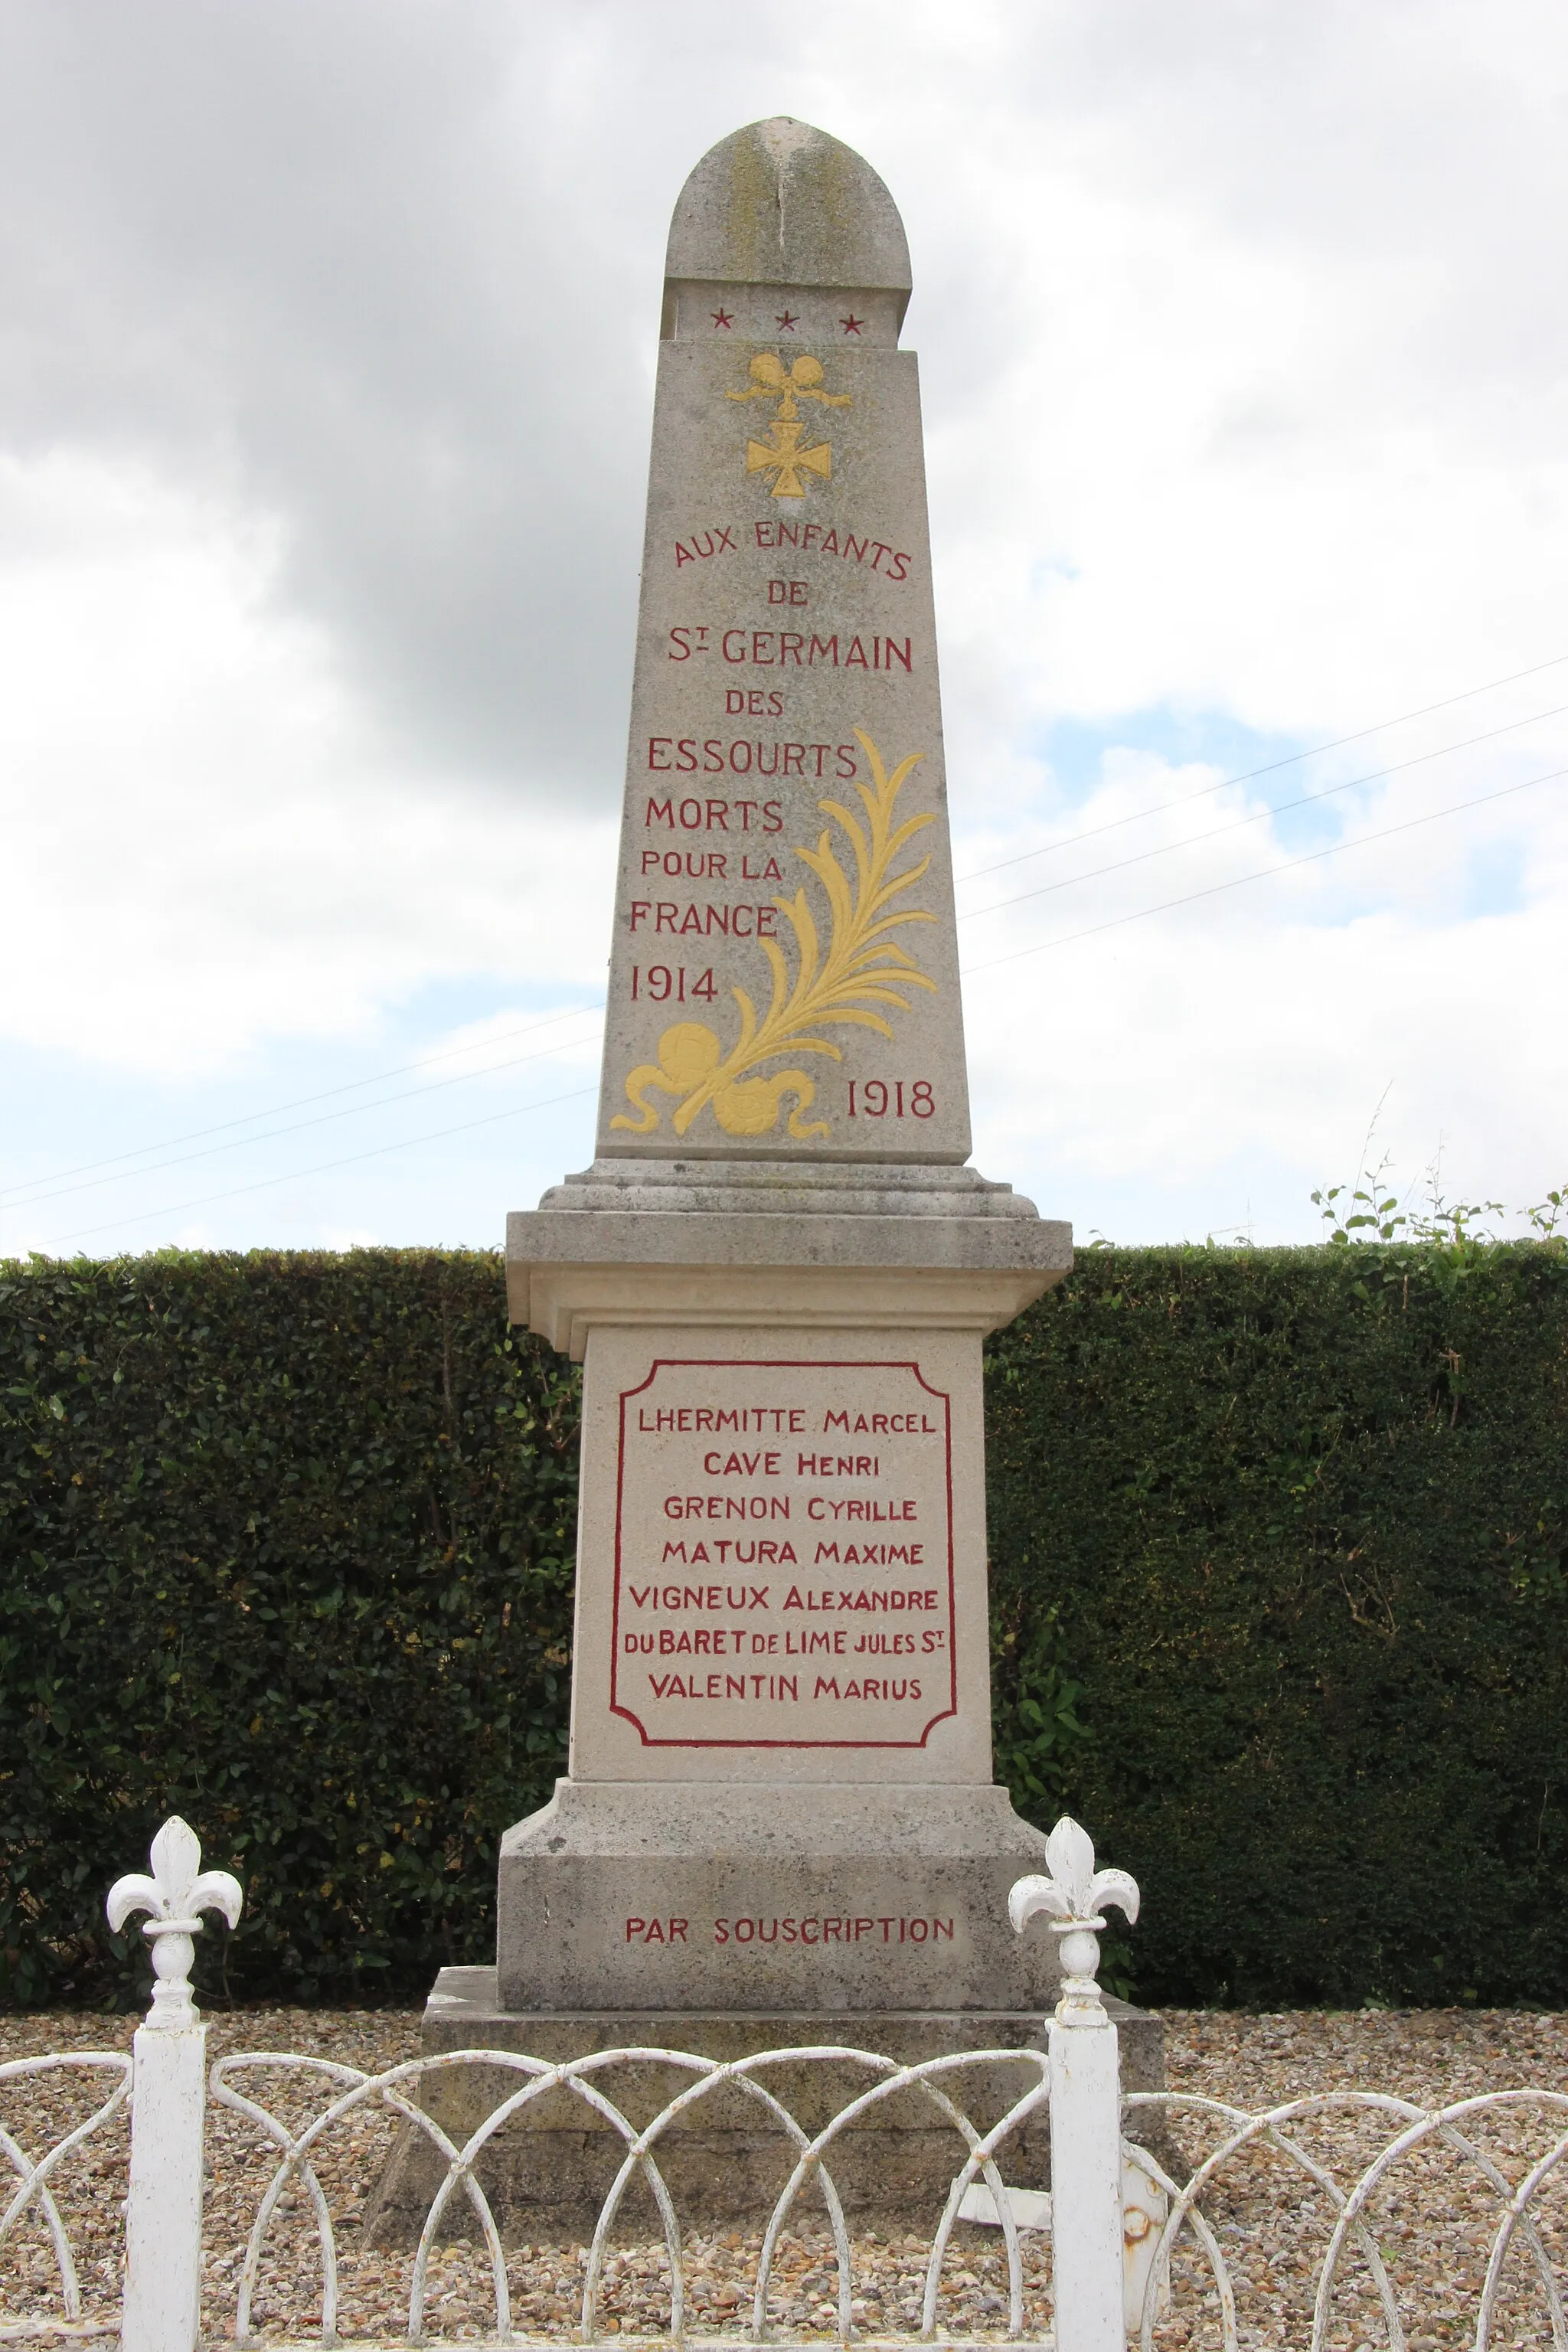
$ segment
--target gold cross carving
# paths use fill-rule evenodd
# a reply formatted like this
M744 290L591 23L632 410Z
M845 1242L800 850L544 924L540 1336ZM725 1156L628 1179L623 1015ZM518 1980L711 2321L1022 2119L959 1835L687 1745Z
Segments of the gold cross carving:
M753 381L744 391L727 393L728 399L743 402L757 398L774 398L780 403L766 442L747 440L746 471L773 475L771 494L776 498L803 498L806 492L803 474L809 473L826 480L831 477L831 445L824 440L803 449L799 445L805 427L796 402L812 400L829 406L850 405L850 395L831 394L821 389L824 371L819 361L808 354L800 354L786 370L777 353L761 352L752 359L749 371Z

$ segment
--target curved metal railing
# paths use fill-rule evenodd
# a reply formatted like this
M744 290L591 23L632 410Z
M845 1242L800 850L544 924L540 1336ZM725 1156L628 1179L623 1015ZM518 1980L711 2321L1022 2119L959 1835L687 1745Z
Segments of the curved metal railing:
M769 2214L758 2263L749 2335L766 2340L773 2267L781 2237L803 2193L815 2184L826 2205L837 2265L837 2321L842 2337L853 2332L853 2250L841 2197L828 2161L847 2132L900 2094L919 2094L957 2137L963 2151L934 2236L925 2276L919 2341L934 2336L942 2267L964 2193L979 2179L991 2189L1008 2256L1008 2340L1024 2335L1024 2280L1018 2233L996 2158L1013 2134L1048 2100L1046 2053L1019 2048L963 2052L905 2065L879 2053L837 2045L808 2045L724 2062L661 2048L625 2047L555 2063L510 2051L468 2050L410 2061L375 2075L324 2059L280 2053L242 2053L217 2061L211 2072L211 2102L245 2118L280 2151L248 2238L239 2284L235 2336L247 2341L263 2250L280 2200L292 2181L304 2190L314 2216L321 2266L321 2341L335 2341L339 2304L337 2247L331 2214L314 2159L328 2132L366 2106L386 2107L425 2137L445 2163L416 2248L410 2286L408 2337L424 2341L427 2262L453 2200L462 2192L476 2218L489 2257L497 2339L512 2341L510 2302L500 2230L476 2168L491 2142L531 2105L554 2090L569 2093L622 2140L623 2158L600 2208L584 2269L581 2324L584 2343L603 2341L599 2306L606 2247L626 2189L640 2176L658 2210L669 2281L669 2331L678 2343L687 2332L687 2303L680 2221L658 2157L665 2135L723 2087L736 2090L781 2132L796 2160ZM433 2074L477 2066L523 2077L460 2146L417 2101L418 2087ZM873 2079L813 2135L763 2078L769 2071L801 2065L860 2069ZM341 2095L297 2130L236 2084L237 2075L265 2069L317 2074L342 2086ZM646 2125L637 2127L602 2086L599 2077L626 2066L671 2068L692 2077ZM1002 2064L1018 2069L1026 2078L1020 2095L989 2129L980 2130L953 2095L950 2079L963 2070Z
M122 2326L128 2352L163 2352L199 2328L204 2278L224 2293L232 2256L215 2263L201 2193L204 2119L209 2105L258 2137L228 2183L245 2242L237 2289L235 2336L252 2341L266 2252L299 2189L312 2222L321 2284L320 2338L334 2345L341 2311L337 2233L324 2181L330 2135L373 2114L396 2120L430 2159L431 2189L409 2272L406 2337L427 2341L427 2266L467 2205L488 2262L495 2339L515 2345L507 2258L485 2180L531 2154L553 2162L556 2108L542 2130L521 2129L503 2159L497 2139L511 2126L542 2124L540 2102L564 2099L597 2137L612 2176L583 2254L579 2340L592 2346L620 2328L605 2256L638 2186L652 2198L668 2282L668 2341L688 2336L688 2251L670 2180L703 2145L689 2126L714 2126L713 2101L775 2135L787 2177L768 2206L752 2279L746 2339L756 2344L773 2326L800 2325L805 2306L781 2305L804 2231L803 2203L820 2198L837 2263L837 2298L814 2309L846 2342L881 2294L858 2304L843 2184L892 2101L919 2102L928 2122L952 2136L955 2164L926 2257L923 2237L903 2241L914 2272L924 2262L915 2341L937 2336L945 2263L960 2218L1001 2224L1007 2272L1005 2341L1026 2334L1021 2219L1002 2163L1030 2118L1048 2108L1060 2181L1051 2217L1049 2305L1066 2352L1116 2352L1123 2327L1148 2352L1168 2314L1185 2345L1240 2352L1236 2280L1221 2236L1238 2236L1270 2264L1285 2239L1327 2225L1317 2271L1292 2256L1295 2287L1248 2263L1247 2287L1270 2295L1270 2336L1293 2315L1306 2352L1374 2352L1358 2339L1374 2304L1386 2352L1407 2352L1403 2299L1412 2285L1384 2244L1390 2202L1405 2193L1410 2175L1445 2162L1458 2170L1437 2208L1447 2231L1468 2247L1486 2243L1485 2277L1439 2272L1452 2342L1455 2287L1473 2291L1474 2352L1490 2352L1500 2313L1517 2318L1522 2294L1549 2321L1553 2352L1568 2352L1555 2252L1568 2240L1568 2089L1517 2088L1473 2095L1436 2109L1364 2089L1321 2092L1254 2112L1190 2091L1131 2094L1121 2105L1127 2136L1117 2161L1117 2050L1096 1980L1104 1905L1139 1913L1138 1887L1123 1872L1098 1869L1088 1832L1064 1816L1045 1842L1048 1874L1020 1878L1007 1908L1016 1930L1039 1914L1058 1938L1063 1991L1040 2047L950 2052L912 2064L844 2044L768 2049L730 2061L638 2045L552 2062L513 2051L468 2049L419 2057L374 2074L329 2057L258 2051L222 2058L205 2074L205 2040L191 1992L194 1938L216 1908L234 1925L244 1901L239 1883L223 1872L202 1872L200 1840L174 1816L151 1842L151 1874L121 1877L107 1903L111 1927L142 1912L155 1990L132 2053L73 2050L0 2063L0 2092L75 2072L112 2077L108 2096L36 2159L0 2125L0 2253L26 2224L47 2240L63 2318L0 2318L0 2337L104 2332L82 2317L83 2293L69 2235L79 2185L65 2173L68 2160L128 2105L132 2106ZM487 2113L460 2140L439 2095L443 2081L481 2068ZM1194 2164L1179 2152L1171 2126L1185 2116L1213 2144ZM1279 2165L1298 2192L1289 2221L1280 2211ZM1478 2199L1489 2210L1487 2227L1464 2229ZM1391 2234L1404 2242L1409 2227L1395 2203ZM261 2096L257 2077L282 2075L284 2084ZM1044 2263L1030 2266L1032 2296L1044 2287ZM966 2099L996 2119L983 2128Z
M1139 2314L1129 2313L1130 2330L1138 2329L1143 2352L1150 2352L1163 2300L1171 2293L1173 2254L1184 2231L1195 2244L1217 2297L1223 2352L1238 2352L1236 2286L1223 2251L1197 2200L1252 2150L1266 2148L1297 2169L1326 2200L1335 2215L1317 2277L1309 2352L1326 2352L1337 2309L1335 2297L1346 2249L1353 2247L1367 2266L1380 2307L1389 2352L1405 2352L1406 2330L1369 2209L1402 2161L1436 2145L1465 2166L1496 2200L1498 2218L1477 2311L1473 2352L1489 2352L1505 2263L1517 2240L1521 2242L1550 2322L1554 2352L1568 2352L1568 2333L1558 2277L1531 2209L1568 2154L1568 2130L1563 2131L1515 2184L1468 2129L1484 2117L1514 2111L1568 2119L1568 2093L1525 2088L1479 2094L1434 2111L1382 2093L1346 2090L1300 2097L1255 2114L1191 2092L1130 2094L1123 2102L1124 2120L1133 2134L1185 2114L1216 2119L1224 2128L1218 2142L1181 2187L1144 2148L1134 2151L1170 2200L1169 2211L1149 2261ZM1375 2116L1394 2116L1401 2126L1346 2188L1300 2142L1293 2127L1327 2117Z
M68 2230L54 2194L53 2181L71 2155L126 2106L131 2091L132 2063L130 2053L85 2051L49 2053L0 2063L0 2092L8 2084L79 2070L110 2074L116 2078L108 2098L35 2161L28 2158L12 2133L0 2124L0 2151L17 2183L0 2213L0 2252L4 2250L28 2210L36 2208L48 2236L59 2282L60 2300L65 2321L73 2325L82 2320L82 2304L79 2279Z
M340 2311L337 2233L320 2168L331 2133L375 2110L397 2118L429 2147L440 2167L409 2273L406 2339L426 2342L427 2264L459 2199L468 2205L487 2257L496 2342L516 2343L505 2252L481 2171L498 2137L550 2094L564 2094L619 2152L583 2263L580 2340L605 2342L606 2256L629 2189L640 2180L653 2199L667 2277L668 2339L679 2345L692 2321L680 2215L667 2176L669 2139L722 2092L737 2095L778 2138L791 2168L767 2212L742 2333L757 2343L778 2332L779 2249L807 2197L821 2198L837 2263L836 2330L844 2341L855 2336L856 2251L842 2194L856 2158L852 2135L890 2100L912 2095L953 2136L955 2168L925 2263L916 2341L936 2337L943 2275L966 2191L978 2183L990 2190L1007 2258L1007 2309L995 2332L1010 2343L1025 2340L1025 2276L1019 2228L1003 2177L1013 2136L1048 2103L1047 2053L1019 2048L965 2051L910 2064L846 2045L809 2045L721 2062L681 2051L628 2046L555 2063L509 2051L465 2051L418 2059L374 2074L322 2057L258 2051L219 2059L210 2070L210 2099L258 2136L275 2156L247 2236L233 2327L238 2341L250 2340L262 2263L287 2190L298 2187L313 2222L321 2277L320 2340L335 2342ZM1258 2251L1288 2192L1277 2171L1260 2182L1256 2159L1284 2165L1327 2231L1312 2278L1312 2316L1303 2352L1331 2352L1352 2285L1366 2298L1349 2342L1371 2335L1390 2352L1407 2352L1406 2281L1391 2276L1385 2200L1401 2191L1400 2166L1444 2158L1457 2169L1449 2211L1474 2219L1465 2188L1487 2200L1485 2276L1474 2292L1473 2352L1491 2352L1504 2289L1533 2295L1556 2352L1568 2352L1568 2316L1553 2253L1568 2232L1568 2210L1545 2200L1568 2187L1568 2092L1523 2088L1479 2094L1436 2109L1365 2089L1318 2093L1254 2112L1194 2092L1131 2093L1123 2103L1130 2152L1169 2201L1135 2272L1142 2297L1128 2306L1128 2333L1152 2352L1167 2315L1189 2332L1195 2318L1223 2352L1241 2352L1237 2273L1221 2235L1238 2231L1243 2248ZM0 2150L12 2183L0 2211L0 2253L31 2213L51 2246L65 2332L87 2333L63 2168L128 2105L133 2064L128 2053L64 2052L0 2063L0 2091L49 2075L110 2076L109 2095L37 2159L0 2124ZM480 2123L460 2139L421 2103L433 2078L478 2066L512 2081ZM830 2069L850 2077L850 2093L812 2130L793 2111L779 2076L805 2067L816 2087ZM961 2077L966 2069L1013 2069L1018 2093L984 2129L966 2110ZM615 2076L656 2067L683 2079L647 2123L634 2123ZM1170 2128L1185 2119L1213 2140L1191 2168L1173 2153ZM1485 2141L1490 2129L1532 2124L1531 2153L1507 2148L1508 2169ZM1346 2153L1342 2126L1393 2126L1375 2151ZM299 2099L259 2095L262 2074L285 2076L312 2109L301 2119ZM1325 2126L1341 2142L1326 2151L1316 2142ZM1221 2204L1243 2218L1215 2225ZM1193 2309L1211 2289L1217 2309ZM998 2097L990 2074L987 2113Z

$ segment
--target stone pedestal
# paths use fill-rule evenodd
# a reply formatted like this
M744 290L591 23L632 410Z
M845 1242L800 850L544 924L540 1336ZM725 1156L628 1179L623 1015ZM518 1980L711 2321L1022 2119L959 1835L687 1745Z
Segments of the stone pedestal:
M777 2012L1041 2011L1055 1996L1053 1938L1016 1939L1005 1923L1007 1888L1040 1863L1045 1843L991 1780L981 1340L1060 1275L1069 1238L1013 1193L964 1170L726 1166L612 1162L556 1188L535 1213L508 1222L511 1313L584 1359L583 1459L570 1773L551 1805L508 1833L500 1864L499 1994L509 2011L618 2009Z
M962 2049L1023 2050L1045 2047L1045 2025L1037 2011L910 2011L879 2014L816 2008L770 2013L622 2009L521 2014L499 2002L493 1969L443 1969L425 2015L422 2045L431 2056L460 2049L516 2050L554 2063L624 2047L687 2051L724 2062L763 2049L865 2048L910 2065ZM625 2152L622 2136L570 2093L555 2090L531 2105L499 2137L479 2168L505 2242L587 2242ZM672 2125L658 2145L658 2164L685 2228L760 2230L790 2175L795 2156L785 2135L746 2095L725 2087ZM963 2153L959 2136L923 2092L903 2091L848 2128L829 2166L852 2230L931 2231L939 2218ZM444 2168L426 2144L405 2135L365 2215L368 2243L414 2244ZM771 2069L761 2078L806 2132L815 2133L875 2078L852 2063L802 2059ZM423 2104L458 2146L520 2083L502 2068L474 2067L432 2076ZM1005 2062L957 2070L943 2084L979 2129L989 2128L1036 2078L1032 2069ZM694 2078L678 2068L647 2064L595 2073L595 2083L639 2129ZM1158 2019L1108 2000L1120 2036L1123 2085L1131 2091L1163 2087L1162 2036ZM1041 2112L1009 2141L1003 2172L1010 2186L1050 2186L1048 2120ZM646 2240L660 2233L652 2197L640 2185L630 2191L615 2235ZM802 2227L826 2226L821 2193L809 2190L798 2207ZM477 2234L472 2210L459 2199L450 2210L450 2236Z
M728 2058L771 2047L850 2044L907 2061L973 2047L1033 2047L1057 1992L1056 1939L1040 1924L1016 1937L1005 1916L1010 1885L1044 1864L1045 1841L991 1780L981 1342L1065 1270L1068 1231L968 1170L601 1163L508 1222L511 1313L585 1363L570 1772L550 1804L507 1833L500 1858L497 1969L444 1970L424 2021L425 2048L508 2047L552 2059L636 2044ZM512 2237L571 2236L589 2230L620 2156L610 2137L563 2093L503 2138L482 2174ZM704 2225L758 2217L789 2173L781 2137L728 2092L676 2137L669 2176L683 2219ZM863 2226L941 2209L959 2144L921 2099L903 2098L877 2112L834 2178ZM408 2236L438 2174L410 2140L378 2193L374 2227L384 2242ZM425 2103L459 2139L507 2087L481 2069L434 2077ZM807 2066L779 2093L809 2128L852 2095L853 2082ZM1047 2164L1043 2129L1013 2149L1008 2178L1042 2186ZM970 2087L987 2123L1019 2092L1018 2069ZM632 2101L642 2122L677 2085L650 2074ZM1142 2073L1159 2077L1152 2021L1138 2045ZM650 2217L634 2199L626 2227L646 2231Z
M444 1970L424 2021L426 2049L512 2048L551 2059L637 2044L728 2058L776 2047L853 2045L908 2062L964 2049L1035 2047L1058 1986L1056 1939L1039 1924L1017 1937L1006 1921L1010 1885L1044 1864L1045 1841L991 1780L981 1342L1065 1270L1069 1234L967 1169L597 1163L508 1225L511 1314L584 1361L584 1429L570 1770L550 1804L506 1834L500 1864L497 1969ZM585 2234L620 2160L620 2143L566 2094L553 2094L499 2144L481 2174L512 2237ZM685 2222L759 2224L791 2168L785 2140L728 2090L676 2133L664 2168ZM922 2096L905 2095L858 2127L834 2179L862 2227L937 2218L958 2160L959 2139ZM384 2240L408 2236L439 2171L408 2141L384 2183L373 2225ZM425 2103L460 2140L513 2084L482 2068L434 2077ZM864 2083L853 2071L804 2063L775 2087L802 2124L815 2129ZM1023 2070L1001 2066L964 2078L963 2102L988 2125L1020 2091ZM1049 2177L1043 2126L1011 2148L1007 2178L1035 2187ZM656 2068L632 2084L626 2111L645 2123L679 2081ZM1157 2027L1144 2021L1134 2046L1141 2078L1158 2080ZM646 2233L652 2212L634 2198L625 2228Z

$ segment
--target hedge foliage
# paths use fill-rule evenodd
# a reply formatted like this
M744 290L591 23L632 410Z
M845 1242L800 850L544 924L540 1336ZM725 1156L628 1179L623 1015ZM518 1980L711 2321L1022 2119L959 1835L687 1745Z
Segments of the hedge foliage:
M1123 1962L1142 1999L1230 2001L1568 2001L1568 1255L1558 1244L1100 1252L989 1349L988 1408L998 1761L1022 1808L1042 1822L1068 1802L1146 1896ZM102 1894L172 1807L200 1826L209 1862L246 1879L247 1916L197 1948L206 1997L381 2000L422 1995L436 1965L489 1950L497 1840L563 1769L568 1681L578 1386L570 1366L505 1325L499 1261L487 1255L374 1251L342 1255L189 1255L0 1267L0 2000L134 2000L146 1970L102 1923Z
M0 1283L0 1991L21 2002L122 1997L146 1974L102 1924L102 1893L171 1807L198 1826L211 1866L235 1868L247 1885L247 1914L234 1937L215 1926L197 1948L208 1993L352 2000L422 1991L440 1961L483 1957L493 1939L493 1883L500 1832L546 1798L564 1759L575 1510L577 1381L571 1365L506 1325L499 1261L482 1255L373 1251L343 1255L162 1255L108 1264L35 1262Z
M1086 1738L1036 1740L1051 1795L1065 1794L1110 1858L1139 1878L1145 1907L1127 1949L1139 1998L1247 2005L1568 2002L1568 1263L1561 1244L1484 1246L1450 1246L1089 1253L1064 1290L993 1342L987 1376L993 1582L1004 1737L1027 1746L1030 1706L1052 1732L1069 1661Z

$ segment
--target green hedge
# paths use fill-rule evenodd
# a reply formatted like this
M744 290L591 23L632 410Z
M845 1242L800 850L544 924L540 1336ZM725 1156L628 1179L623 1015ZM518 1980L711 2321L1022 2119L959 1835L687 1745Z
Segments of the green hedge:
M1047 1749L1063 1790L1110 1859L1140 1879L1145 1914L1127 1946L1141 1998L1250 2005L1568 2002L1568 1259L1559 1244L1278 1251L1119 1251L1087 1255L1066 1289L994 1342L989 1360L991 1538L1004 1731L1026 1747L1031 1675L1048 1729L1069 1661L1089 1738Z
M998 1757L1022 1806L1044 1822L1067 1801L1145 1888L1145 1914L1120 1961L1142 1998L1240 2001L1568 2001L1563 1788L1568 1784L1568 1255L1556 1244L1101 1252L990 1349L988 1397ZM504 1325L499 1262L486 1255L380 1252L195 1256L0 1267L0 1999L126 2001L145 1968L102 1924L101 1895L172 1805L200 1825L210 1862L246 1878L247 1917L198 1948L209 1999L417 1997L437 1964L489 1949L496 1842L563 1769L568 1675L577 1391L571 1368Z
M101 1923L102 1893L171 1806L198 1825L212 1865L235 1867L247 1885L240 1930L202 1939L198 1980L217 1995L364 2000L422 1991L440 1961L483 1956L493 1940L493 1884L499 1832L545 1797L564 1759L575 1508L577 1381L572 1366L507 1326L499 1262L486 1255L370 1251L342 1255L173 1255L102 1265L37 1263L0 1284L0 1990L21 2001L114 1999L145 1975Z

